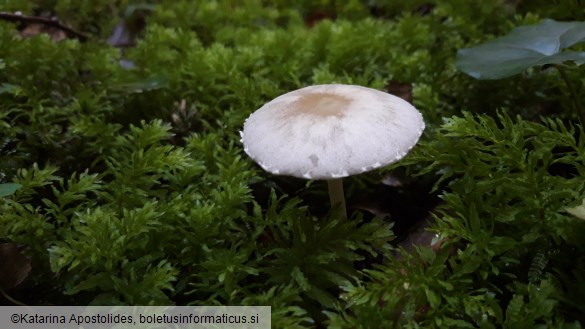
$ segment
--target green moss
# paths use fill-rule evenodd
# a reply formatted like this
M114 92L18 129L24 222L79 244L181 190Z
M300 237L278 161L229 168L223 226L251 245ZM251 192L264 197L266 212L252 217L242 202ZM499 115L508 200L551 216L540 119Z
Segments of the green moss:
M26 284L7 293L27 303L60 305L85 304L271 305L274 328L325 326L344 328L416 327L578 327L584 313L585 224L564 211L581 203L585 192L585 143L582 127L574 123L560 76L547 72L532 72L497 82L474 81L454 68L456 50L478 44L542 17L578 18L569 3L557 8L500 1L417 1L400 4L394 1L175 1L153 5L134 48L114 49L105 41L133 2L116 1L0 1L0 10L36 14L50 9L60 20L92 36L86 42L70 39L55 43L47 33L22 39L15 23L0 22L0 181L23 185L12 194L0 197L0 241L21 243L34 264ZM431 184L442 201L428 216L437 219L433 227L443 241L437 254L424 245L409 253L393 247L392 221L357 212L344 222L328 209L323 186L274 177L260 170L243 152L238 134L246 117L265 102L285 92L310 84L353 83L383 90L392 82L412 86L413 102L423 114L428 128L421 142L404 161L387 169L347 181L349 199L373 192L380 175L399 168ZM576 69L569 77L580 83L580 72Z

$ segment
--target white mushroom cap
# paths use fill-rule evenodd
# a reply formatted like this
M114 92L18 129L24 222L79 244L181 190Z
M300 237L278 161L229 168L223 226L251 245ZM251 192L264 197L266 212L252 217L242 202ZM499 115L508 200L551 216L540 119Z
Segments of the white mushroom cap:
M241 134L245 152L265 170L274 174L286 175L309 179L328 179L344 177L372 170L399 161L416 144L425 127L422 116L410 103L393 95L365 87L351 85L332 84L306 87L282 95L267 103L251 115L246 121Z

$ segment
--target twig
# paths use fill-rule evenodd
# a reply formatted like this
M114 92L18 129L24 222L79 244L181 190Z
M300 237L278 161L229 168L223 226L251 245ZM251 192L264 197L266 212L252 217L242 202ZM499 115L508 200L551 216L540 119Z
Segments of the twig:
M88 35L74 29L64 24L57 19L51 18L33 16L29 16L15 13L0 12L0 19L9 21L14 22L19 22L34 23L41 24L57 28L63 31L71 37L74 37L78 39L83 42L89 39Z

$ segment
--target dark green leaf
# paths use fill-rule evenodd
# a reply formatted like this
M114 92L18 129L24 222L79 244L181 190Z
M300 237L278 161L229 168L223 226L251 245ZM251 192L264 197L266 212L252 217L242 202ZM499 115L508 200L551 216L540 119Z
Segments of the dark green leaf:
M507 35L485 43L473 48L462 49L458 52L456 64L457 68L477 79L496 79L508 77L519 73L531 67L548 64L558 64L568 61L572 61L579 65L585 63L585 52L560 52L563 49L585 40L585 22L558 22L548 19L536 25L518 27Z
M12 94L16 93L19 89L19 87L15 85L6 83L2 83L1 85L0 83L0 94L9 93L7 94Z
M10 183L6 183L4 184L0 184L0 197L8 196L13 194L16 190L20 189L23 186L20 184Z

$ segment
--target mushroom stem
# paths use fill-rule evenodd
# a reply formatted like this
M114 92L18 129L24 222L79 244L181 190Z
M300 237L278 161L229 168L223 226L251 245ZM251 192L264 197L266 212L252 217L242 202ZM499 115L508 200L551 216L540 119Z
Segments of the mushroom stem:
M347 219L346 205L344 195L342 178L333 179L327 180L328 186L328 190L330 199L331 207L333 208L339 206L341 210L341 215L343 219Z

